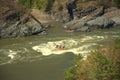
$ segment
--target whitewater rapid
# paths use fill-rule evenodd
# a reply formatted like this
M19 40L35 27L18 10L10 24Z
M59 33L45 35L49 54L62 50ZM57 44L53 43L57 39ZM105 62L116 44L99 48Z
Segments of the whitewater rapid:
M57 41L51 41L44 43L39 44L32 47L32 49L36 51L37 52L39 52L43 54L41 55L47 56L53 54L61 54L69 52L71 52L75 54L80 54L84 56L87 54L85 53L87 53L93 49L93 47L97 46L98 45L97 42L104 39L106 37L100 36L85 36L84 38L76 39L68 38L70 39L65 39ZM65 46L65 49L63 50L56 50L56 45L60 45Z
M58 55L71 52L76 55L79 54L80 54L84 57L86 57L88 53L92 50L95 50L98 46L102 46L105 44L100 44L107 41L109 37L107 35L101 36L94 35L90 36L82 35L83 36L79 36L74 38L67 37L66 39L66 37L60 38L62 37L57 37L53 39L54 38L47 38L47 40L43 39L44 41L38 39L38 38L34 40L26 42L21 44L21 43L14 44L3 47L0 50L0 65L2 65L10 63L15 63L21 61L19 62L24 61L34 61L42 58L43 60L44 56L49 56L55 54L53 55ZM56 45L60 45L65 47L65 49L61 50L56 49ZM112 35L113 38L115 38L120 36Z

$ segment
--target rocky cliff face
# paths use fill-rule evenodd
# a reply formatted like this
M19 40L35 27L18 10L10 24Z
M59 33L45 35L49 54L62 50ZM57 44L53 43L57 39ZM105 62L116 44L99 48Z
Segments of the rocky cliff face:
M78 19L83 17L89 14L94 11L99 7L97 2L95 0L85 1L87 0L80 1L82 0L55 0L51 9L51 10L48 11L48 12L53 18L54 19L58 21L61 21L66 22L70 21L74 19Z
M104 7L109 7L113 4L111 3L115 0L112 1L108 0L105 1L101 0L97 1L99 0L25 0L27 1L23 0L18 0L18 3L20 3L26 6L27 7L33 9L31 8L39 9L44 12L45 12L50 15L51 15L52 18L58 21L67 22L74 19L78 19L88 15L90 14L97 9L102 5L106 6ZM102 13L97 12L97 11L95 12L100 14L95 15L97 16L101 15L105 12L103 11L100 12ZM11 0L5 0L8 1L13 1ZM109 5L109 6L107 5L108 3ZM103 10L102 7L101 10Z
M0 9L0 38L8 38L19 37L26 36L35 35L46 34L45 29L45 28L37 18L28 11L25 7L20 5L17 3L13 1L8 0L10 2L8 3L7 4L7 0L5 1L4 0L0 3L2 4L3 3L5 4L1 6Z
M115 7L111 7L104 5L99 5L97 0L50 0L31 0L23 3L23 5L19 3L19 0L16 2L16 0L0 0L0 38L6 38L26 36L44 34L46 34L45 29L45 28L41 22L40 20L44 21L53 19L57 21L66 22L65 27L67 26L67 28L72 29L75 31L90 31L90 29L103 28L109 28L115 24L120 24L120 20L119 15L120 10L119 9ZM24 4L27 4L28 7L32 9L30 13L30 10L24 6L26 6L26 5ZM47 12L47 16L46 14ZM21 1L23 0L20 0ZM115 15L112 15L113 14Z
M48 12L53 18L54 19L58 21L60 21L67 22L75 19L79 19L88 15L94 16L96 17L101 16L105 13L104 9L105 11L108 7L108 9L114 6L117 6L115 5L114 4L114 0L112 1L108 0L101 2L102 0L97 1L99 0L54 0L52 7L51 5L51 10L48 11Z
M57 9L52 9L55 10L56 10L56 15L57 14L58 14L56 18L58 20L62 20L66 22L68 21L68 23L66 23L63 27L68 30L77 31L89 31L97 29L103 29L110 28L117 24L118 26L120 18L119 17L119 13L120 9L116 8L118 7L106 6L108 5L104 3L104 5L99 5L97 1L95 0L86 1L86 0L83 1L79 0L74 0L70 2L70 1L64 3L67 3L62 6L66 6L64 10L66 10L66 12L64 11L61 12L63 13L62 16L65 16L63 18L59 19L61 17L57 17L61 15L60 13L59 15L59 11L57 11ZM67 14L67 16L65 15L63 14Z

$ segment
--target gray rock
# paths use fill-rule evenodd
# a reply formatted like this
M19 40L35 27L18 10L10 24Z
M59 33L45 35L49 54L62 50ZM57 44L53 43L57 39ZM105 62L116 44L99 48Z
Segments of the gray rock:
M91 31L88 26L85 26L81 27L75 30L76 31L86 32L90 32Z
M114 11L119 9L116 7L111 7L106 9L105 8L105 12L109 12Z
M81 26L85 26L86 24L86 20L82 19L78 20L78 22L73 26L76 27Z
M101 7L97 9L94 13L94 16L97 17L102 16L104 13L104 6L101 6Z
M17 11L11 8L9 9L8 9L4 11L0 12L2 13L0 16L0 38L9 38L18 37L25 36L36 35L40 33L46 29L43 27L41 22L30 13L25 13L24 11L20 10Z
M39 24L27 25L23 24L25 25L21 24L23 25L16 25L18 26L14 25L13 25L7 28L1 30L0 33L1 33L0 36L2 38L8 38L19 37L26 36L35 35L41 33L43 30L41 26Z
M37 34L43 31L42 27L38 24L35 24L29 27L32 29L30 31L32 35Z
M42 31L42 32L37 35L47 35L47 32L46 31Z
M49 28L53 27L49 24L47 24L44 26L46 29Z
M16 37L25 36L24 33L26 28L25 28L23 25L21 29L21 26L17 26L13 25L14 26L11 26L7 28L2 30L1 33L1 38L7 38ZM23 29L23 30L22 31L22 29Z
M120 9L116 9L118 10L115 10L105 13L103 16L110 19L114 17L116 17L120 16Z
M112 26L114 23L115 22L111 20L104 17L99 17L95 19L87 22L87 25L93 27L91 26L95 26L101 28L108 28L112 27Z
M75 20L71 21L65 24L64 29L71 29L75 31L89 32L90 30L88 26L86 26L87 24L86 18L81 18L83 19Z
M72 28L84 26L86 25L86 20L82 18L82 19L70 21L71 22L66 23L64 27L66 26L68 28Z
M116 23L114 24L120 25L120 16L117 16L110 19L112 20Z
M17 26L17 27L14 33L16 33L16 36L19 37L23 36L27 36L31 35L31 33L29 27L30 26L24 25L21 25Z
M88 15L95 10L97 9L93 6L88 6L88 7L84 9L85 8L80 8L76 9L72 12L75 12L73 13L74 15L74 19L82 18L83 17Z

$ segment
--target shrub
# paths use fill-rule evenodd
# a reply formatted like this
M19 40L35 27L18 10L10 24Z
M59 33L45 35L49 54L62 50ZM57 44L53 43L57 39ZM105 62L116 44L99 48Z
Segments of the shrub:
M63 5L60 3L58 3L58 10L61 11L63 10Z
M47 0L48 4L47 2L46 10L51 10L52 7L55 1L56 0Z
M45 0L36 0L34 3L34 7L38 8L39 9L45 9L46 5L47 5L47 1Z
M32 8L33 2L35 0L19 0L19 4L20 3L24 5L29 8Z
M48 1L47 3L47 0L19 0L19 3L24 5L28 8L33 8L34 7L39 9L43 9L44 8L45 9L47 5Z
M119 6L120 8L120 0L112 0L118 8Z
M104 5L104 0L98 0L98 4L100 5Z
M118 40L115 40L115 44L109 45L98 49L94 51L91 51L87 57L86 60L83 60L77 56L75 63L76 66L75 66L67 71L67 75L66 73L67 77L66 76L65 80L119 80L120 78L120 39L116 39Z
M65 73L65 80L74 80L74 79L76 75L75 67L72 67L68 68L68 69Z
M73 66L67 69L65 73L65 80L72 80L76 79L78 75L77 74L76 69L79 62L82 58L83 57L79 54L80 55L76 55L73 61L73 64L74 62L75 66Z

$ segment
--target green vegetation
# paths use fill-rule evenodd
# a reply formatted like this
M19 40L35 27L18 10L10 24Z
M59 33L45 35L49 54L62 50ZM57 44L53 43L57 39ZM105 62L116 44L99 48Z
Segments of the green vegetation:
M117 5L115 6L120 7L120 0L113 0L113 2Z
M65 5L66 1L64 0L59 0L61 1L55 0L19 0L19 3L25 5L26 7L31 9L32 8L37 8L41 10L50 11L51 9L57 9L59 11L63 11L63 7L67 5ZM98 6L101 5L99 6L103 5L107 7L114 6L120 7L120 0L75 0L79 2L75 3L78 4L84 3L82 4L87 3L91 2L89 1L93 1L99 4L98 5ZM72 1L68 1L68 3L70 2ZM53 7L53 5L55 5L54 8ZM56 1L57 3L58 4L55 3Z
M59 1L58 6L58 10L61 11L63 10L63 6Z
M85 60L80 57L82 56L78 55L76 58L75 62L75 66L72 67L68 69L65 73L65 80L120 80L120 39L116 39L114 44L105 46L94 51L91 51L90 53Z
M19 0L19 3L24 5L28 8L32 8L45 9L51 9L52 6L55 0Z
M34 6L32 7L35 7L41 10L41 9L45 9L45 8L47 4L47 0L34 0L34 5L33 3Z
M104 0L98 0L98 4L100 5L104 5Z
M34 7L40 9L41 9L45 8L47 4L47 0L19 0L19 3L24 5L28 8L33 8Z
M120 0L97 0L98 4L99 5L109 6L107 7L112 6L120 7Z
M35 0L19 0L19 2L29 8L31 8L33 5L33 1Z
M76 70L77 66L76 65L78 65L80 60L83 58L80 54L78 55L76 55L74 60L72 61L74 62L75 66L70 67L65 73L65 80L74 80L77 76Z
M52 7L55 1L56 0L50 0L46 1L48 2L46 6L46 10L51 10Z

